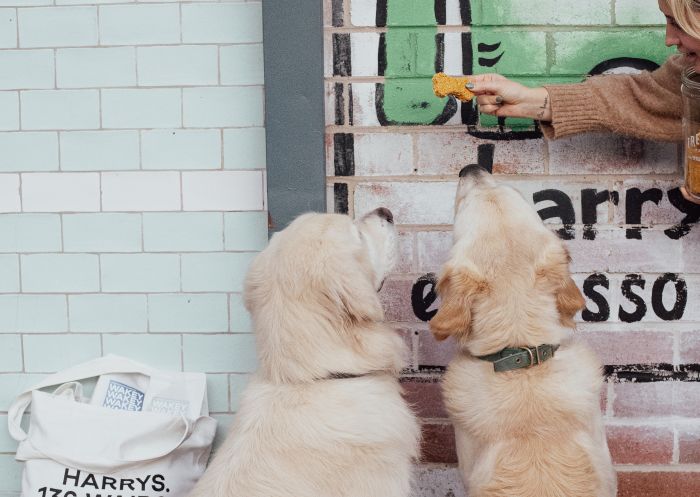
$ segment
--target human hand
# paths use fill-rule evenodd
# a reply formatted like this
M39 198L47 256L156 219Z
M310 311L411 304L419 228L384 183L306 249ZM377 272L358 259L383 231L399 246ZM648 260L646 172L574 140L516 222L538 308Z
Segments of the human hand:
M680 189L682 194L684 198L690 202L697 204L700 204L700 200L690 195L686 189L683 185Z
M551 108L549 95L546 89L541 87L535 88L530 88L510 80L500 74L487 74L473 75L469 77L471 85L466 87L476 95L480 112L501 117L522 117L545 121L551 120Z

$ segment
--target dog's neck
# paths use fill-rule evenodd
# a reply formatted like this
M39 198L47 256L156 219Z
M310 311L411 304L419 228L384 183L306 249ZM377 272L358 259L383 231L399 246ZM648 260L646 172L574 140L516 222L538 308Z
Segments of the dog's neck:
M562 326L554 326L547 329L546 332L533 333L529 333L525 330L521 330L517 333L495 333L484 330L473 331L471 334L461 337L459 341L459 347L461 352L471 356L483 356L495 353L501 350L509 348L530 347L536 347L542 344L548 344L559 346L566 342L573 336L575 329Z

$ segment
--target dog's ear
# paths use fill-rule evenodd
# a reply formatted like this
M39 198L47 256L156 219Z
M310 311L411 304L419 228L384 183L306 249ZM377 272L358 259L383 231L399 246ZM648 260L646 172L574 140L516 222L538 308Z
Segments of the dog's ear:
M479 279L468 269L464 267L455 268L448 266L443 272L437 284L437 291L441 298L442 302L437 314L430 320L430 328L436 339L440 341L445 339L454 334L467 334L471 329L472 309L473 301L478 294L485 291L485 283Z
M575 314L585 308L586 302L581 292L570 275L569 266L571 259L567 249L558 243L557 246L546 251L537 270L537 278L545 284L548 289L555 295L557 308L562 326L573 327Z

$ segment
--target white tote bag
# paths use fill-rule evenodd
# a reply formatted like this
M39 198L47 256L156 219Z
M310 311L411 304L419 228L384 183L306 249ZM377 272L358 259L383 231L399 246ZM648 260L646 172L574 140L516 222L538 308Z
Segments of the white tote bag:
M203 472L210 454L217 423L209 416L206 395L206 378L204 374L161 371L121 357L109 355L54 374L18 396L8 412L8 429L12 437L19 442L16 458L25 462L21 497L184 497L192 488ZM99 376L97 385L89 403L83 399L80 381ZM24 413L31 403L31 412L28 432L24 431L20 425ZM38 389L59 386L52 394Z

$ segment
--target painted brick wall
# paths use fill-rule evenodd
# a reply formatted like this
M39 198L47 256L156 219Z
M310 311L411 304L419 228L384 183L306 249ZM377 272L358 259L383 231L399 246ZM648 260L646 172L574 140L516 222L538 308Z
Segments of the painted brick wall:
M209 403L224 430L236 408L237 397L255 363L250 326L241 301L242 280L250 260L267 242L265 179L261 1L238 1L20 0L0 0L0 496L19 491L20 465L14 461L15 444L6 433L6 411L14 395L48 373L106 353L117 353L167 369L209 372Z
M479 115L472 106L433 96L429 78L439 69L455 75L498 71L526 84L581 81L587 73L616 72L655 67L671 53L663 44L663 19L655 0L597 0L593 1L529 0L325 0L325 35L328 210L358 214L382 204L393 210L401 233L401 263L382 291L387 317L401 329L412 350L412 364L403 376L407 394L422 418L424 435L419 496L456 497L464 494L455 471L454 434L439 396L440 374L454 353L453 343L435 343L426 324L435 311L434 276L444 261L451 242L452 214L457 172L465 165L478 162L520 190L567 242L572 254L574 275L587 296L587 309L578 319L580 333L599 354L606 367L607 381L601 399L612 454L620 476L620 496L692 496L700 491L700 438L699 331L700 263L698 255L700 209L683 201L677 189L681 181L679 150L675 145L639 141L611 135L588 135L547 143L531 121L509 119L501 122Z

